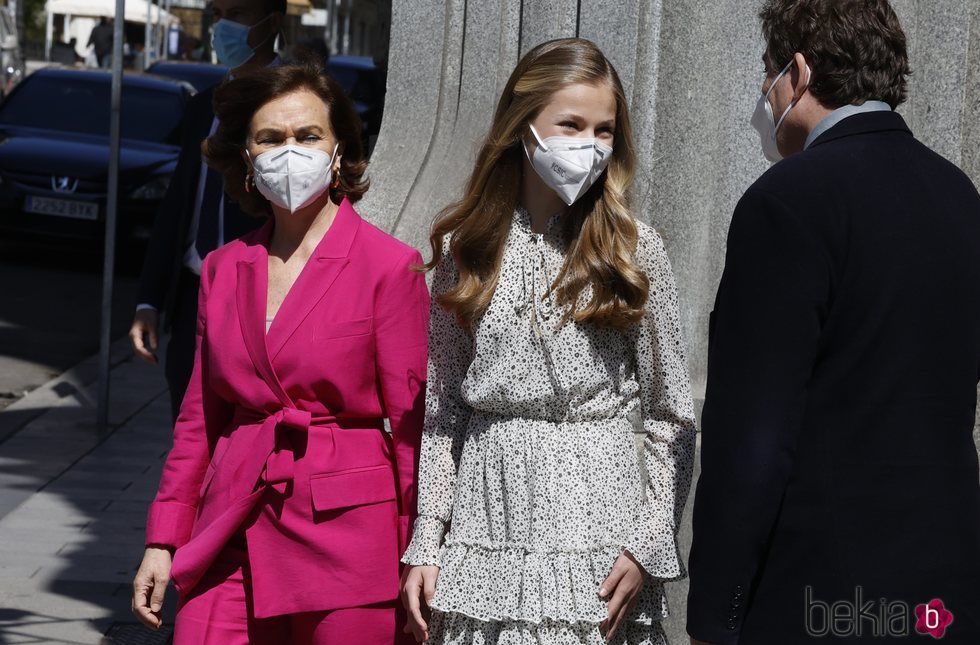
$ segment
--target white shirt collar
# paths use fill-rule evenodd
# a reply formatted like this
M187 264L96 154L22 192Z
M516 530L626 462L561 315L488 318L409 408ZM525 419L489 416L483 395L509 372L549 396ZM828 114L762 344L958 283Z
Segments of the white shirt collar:
M891 106L884 102L876 100L869 100L860 105L849 105L843 106L833 111L816 125L805 140L804 151L821 135L845 119L858 114L883 111L892 111Z

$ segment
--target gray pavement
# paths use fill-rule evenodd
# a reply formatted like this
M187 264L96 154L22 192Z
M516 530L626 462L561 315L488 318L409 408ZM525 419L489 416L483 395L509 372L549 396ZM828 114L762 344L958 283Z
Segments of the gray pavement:
M30 394L0 413L0 418L29 418L0 445L0 643L127 643L150 642L128 637L103 639L108 631L124 635L126 624L134 622L129 612L129 586L141 556L146 506L153 495L170 441L169 408L161 370L133 359L123 341L113 347L112 400L109 431L100 435L95 428L95 362L92 358ZM172 615L173 597L167 607Z

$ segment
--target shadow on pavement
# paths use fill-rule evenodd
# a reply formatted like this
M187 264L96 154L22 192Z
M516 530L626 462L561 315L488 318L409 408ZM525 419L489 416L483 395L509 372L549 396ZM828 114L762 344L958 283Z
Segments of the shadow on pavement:
M146 509L158 483L160 471L171 441L171 425L166 387L160 367L146 365L129 356L124 344L116 344L109 431L101 436L95 428L94 383L51 382L1 414L30 419L27 424L0 444L0 604L0 643L167 643L169 631L151 632L137 625L130 611L131 582L142 555ZM175 597L170 593L165 610L165 625L172 625Z

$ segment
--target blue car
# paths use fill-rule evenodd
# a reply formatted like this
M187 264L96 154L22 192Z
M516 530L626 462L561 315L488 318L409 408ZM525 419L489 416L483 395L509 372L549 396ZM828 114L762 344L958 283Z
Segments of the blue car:
M109 144L110 72L94 70L48 68L31 73L0 105L0 230L4 236L56 238L96 242L103 240L108 176ZM122 99L118 234L120 242L148 240L157 208L165 194L179 154L180 126L185 105L195 91L188 83L127 73L123 80Z
M147 69L147 73L185 81L191 84L197 92L201 92L216 85L224 79L228 72L228 67L208 63L177 61L159 61L154 63Z

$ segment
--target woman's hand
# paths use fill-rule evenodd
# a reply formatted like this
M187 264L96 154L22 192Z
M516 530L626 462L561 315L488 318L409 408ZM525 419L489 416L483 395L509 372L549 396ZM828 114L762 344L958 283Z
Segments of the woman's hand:
M404 631L413 634L417 642L423 642L429 639L429 632L428 619L431 615L430 606L440 569L436 566L414 566L408 565L404 568L401 578L401 599L407 613L407 624Z
M172 553L170 549L159 547L147 547L142 561L133 583L132 612L143 624L152 629L159 629L162 624L161 612L165 593L169 582L172 563Z
M629 614L644 583L646 575L643 569L628 551L624 551L614 564L610 573L600 587L598 594L601 598L609 598L607 607L608 611L608 618L600 624L600 628L605 634L607 643L613 639L620 624L624 617Z

